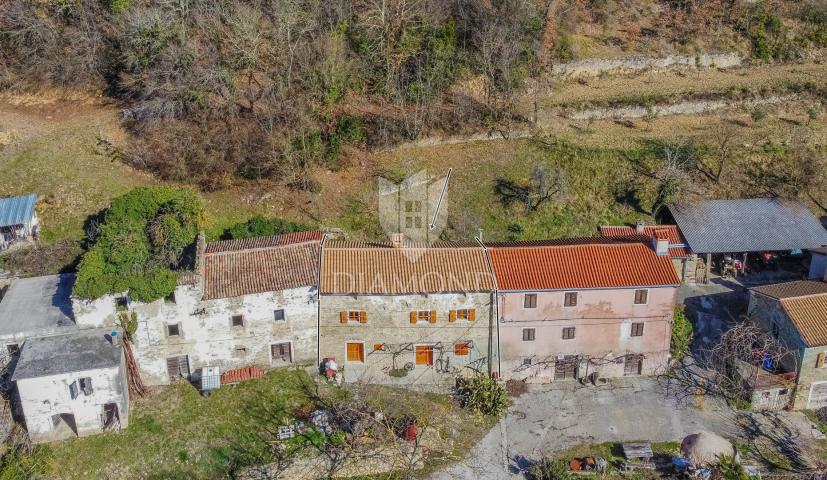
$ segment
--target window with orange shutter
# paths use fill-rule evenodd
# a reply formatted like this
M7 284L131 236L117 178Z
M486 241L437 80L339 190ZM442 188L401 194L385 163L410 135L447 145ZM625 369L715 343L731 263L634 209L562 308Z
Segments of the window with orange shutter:
M463 309L459 310L456 310L456 318L460 320L469 320L471 321L475 319L475 309Z
M383 344L381 343L375 343L373 347L374 351L381 351L383 348Z
M465 356L469 355L469 345L466 341L462 343L458 343L454 345L454 354L458 356Z
M364 344L357 342L347 342L346 345L346 357L348 362L364 362Z
M411 312L411 323L424 322L432 323L436 323L436 319L437 315L435 310L425 310L419 311Z
M433 346L428 345L426 346L420 346L415 346L415 357L417 365L433 365Z

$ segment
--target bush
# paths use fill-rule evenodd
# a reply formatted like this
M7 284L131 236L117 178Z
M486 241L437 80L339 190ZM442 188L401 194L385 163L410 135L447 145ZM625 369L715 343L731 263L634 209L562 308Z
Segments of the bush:
M671 353L674 361L680 361L689 351L693 335L694 327L687 317L683 306L679 306L675 308L673 319L671 343Z
M557 460L545 458L531 466L529 470L529 478L532 480L567 480L573 477L564 460Z
M202 214L201 199L191 190L166 187L146 187L136 189L112 201L112 205L104 214L99 230L91 240L92 246L84 255L79 264L74 294L81 298L94 299L109 293L129 292L132 297L140 301L152 301L169 295L174 291L177 277L175 271L183 266L185 249L194 244Z
M301 223L293 222L277 218L270 218L260 215L256 215L247 221L240 223L226 229L222 236L222 239L236 239L278 235L280 234L312 230L311 226Z
M767 114L765 110L762 107L758 106L751 113L751 119L756 123L761 121L766 118Z
M481 413L487 416L499 417L504 414L508 406L507 391L503 386L493 379L485 375L480 374L470 379L459 379L457 391L462 407Z
M720 457L719 462L717 467L721 480L749 480L750 478L745 471L743 466L732 456L725 456Z

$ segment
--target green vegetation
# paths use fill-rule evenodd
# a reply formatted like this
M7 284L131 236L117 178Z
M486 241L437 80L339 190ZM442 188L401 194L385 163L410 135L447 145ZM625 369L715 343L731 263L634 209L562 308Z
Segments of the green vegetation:
M102 220L99 225L92 224L90 233L92 246L84 255L78 267L78 277L73 292L80 297L94 299L108 293L128 292L135 300L150 301L167 296L174 291L177 276L174 270L180 267L184 259L184 250L194 243L202 216L202 206L200 198L192 190L166 187L142 187L114 199L110 208L102 214Z
M504 414L508 406L508 401L507 392L504 386L488 376L480 374L468 379L464 379L461 384L458 390L457 395L463 408L478 412L484 415L494 417L499 417Z
M293 222L277 218L269 218L262 215L257 215L246 221L228 228L221 237L224 239L237 239L264 236L270 236L294 232L306 231L311 229L311 226L297 222Z
M565 459L554 459L544 458L533 464L529 470L529 475L532 480L567 480L572 478L573 476Z
M689 320L685 313L685 307L682 305L676 307L673 315L672 334L670 349L673 361L679 362L689 351L692 342L694 326Z
M17 448L6 453L0 460L0 480L23 480L42 477L49 467L50 453L50 448L47 446L37 446L31 452L27 451L22 448Z

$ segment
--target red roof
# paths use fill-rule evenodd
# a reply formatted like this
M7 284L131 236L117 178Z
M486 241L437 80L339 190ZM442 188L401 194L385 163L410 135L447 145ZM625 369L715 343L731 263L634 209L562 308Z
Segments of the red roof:
M627 226L600 226L601 235L605 237L640 237L641 235L650 238L655 238L659 237L668 239L670 245L669 252L673 258L684 258L689 256L690 252L682 235L677 225L646 225L642 234L637 232L635 227Z
M579 243L571 245L541 246L514 246L488 249L490 255L498 289L503 290L549 290L662 286L678 286L680 283L669 256L658 256L650 246L639 242L617 243L606 243L597 238L595 243L589 244Z

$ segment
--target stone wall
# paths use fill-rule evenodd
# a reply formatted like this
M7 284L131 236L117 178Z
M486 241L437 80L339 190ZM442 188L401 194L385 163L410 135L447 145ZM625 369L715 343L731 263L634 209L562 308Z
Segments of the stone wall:
M38 443L63 439L74 435L63 423L56 427L52 416L60 414L73 414L78 436L83 436L98 433L102 430L102 417L104 404L116 402L122 429L128 425L129 407L128 390L122 362L120 367L93 370L19 380L16 381L19 405L24 416L27 430L32 441ZM81 392L75 399L71 398L69 385L83 377L91 377L93 392L87 396Z
M497 371L496 328L492 328L491 292L484 293L368 296L322 295L320 301L320 358L334 357L343 368L346 381L362 381L380 383L435 383L453 379L456 373L472 373L474 369L488 374L490 364L493 371ZM416 345L433 347L433 365L416 365ZM346 346L350 342L364 344L364 361L347 361ZM475 319L449 321L449 311L460 309L475 309ZM412 311L435 311L436 322L422 321L411 323ZM365 324L356 320L341 324L341 312L365 312ZM398 381L388 375L393 370L403 370L406 364L413 368L404 378ZM456 355L455 346L459 343L468 343L468 355Z

